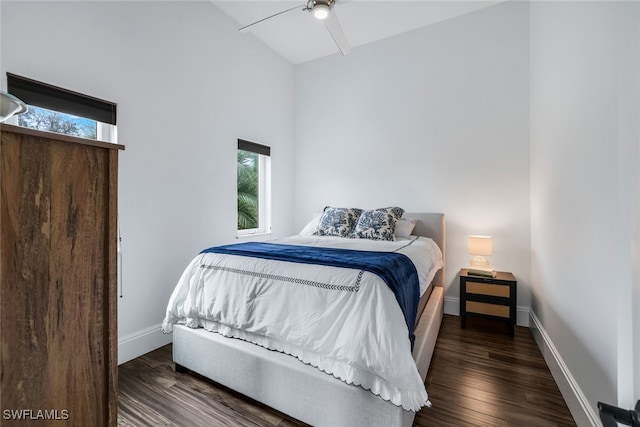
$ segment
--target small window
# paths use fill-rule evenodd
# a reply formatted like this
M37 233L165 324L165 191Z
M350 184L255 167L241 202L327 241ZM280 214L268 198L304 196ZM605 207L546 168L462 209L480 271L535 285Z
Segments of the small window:
M271 233L270 215L271 204L270 197L270 147L244 140L239 139L237 155L237 229L239 235Z
M98 123L97 121L34 106L30 104L27 112L18 116L18 126L79 137L98 140Z
M8 92L17 97L27 104L28 112L13 118L14 124L23 127L101 141L116 143L116 105L111 102L102 100L13 74L7 72L7 82Z

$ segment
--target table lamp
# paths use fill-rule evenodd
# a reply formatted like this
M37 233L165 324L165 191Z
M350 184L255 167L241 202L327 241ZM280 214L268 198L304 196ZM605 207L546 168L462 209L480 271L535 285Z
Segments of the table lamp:
M470 260L471 266L475 268L489 268L489 261L483 257L492 255L492 236L470 235L468 238L468 253L474 256Z

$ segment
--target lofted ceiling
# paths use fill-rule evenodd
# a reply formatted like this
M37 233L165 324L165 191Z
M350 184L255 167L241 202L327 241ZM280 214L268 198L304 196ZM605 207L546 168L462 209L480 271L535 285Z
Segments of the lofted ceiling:
M299 64L318 58L334 54L340 54L336 45L323 24L302 8L306 7L306 0L273 1L269 0L211 0L216 6L234 20L239 28L293 7L298 3L301 7L264 21L252 27L248 34L252 34L281 55L292 64ZM333 10L337 16L352 49L379 40L445 20L496 4L505 0L472 0L468 1L456 0L412 0L408 1L390 0L337 0Z

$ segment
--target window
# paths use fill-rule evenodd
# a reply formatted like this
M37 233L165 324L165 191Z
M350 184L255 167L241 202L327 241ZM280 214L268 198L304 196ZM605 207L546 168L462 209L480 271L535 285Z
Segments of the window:
M270 147L244 140L238 138L237 165L237 227L239 235L243 235L263 233L270 233L271 229L270 218Z
M18 125L24 127L40 130L53 132L90 139L98 140L97 131L97 122L96 121L67 114L30 105L27 112L18 116Z
M19 126L84 138L116 143L116 104L16 75L7 72L7 82L8 92L20 99L28 105L28 112L13 118L15 124Z

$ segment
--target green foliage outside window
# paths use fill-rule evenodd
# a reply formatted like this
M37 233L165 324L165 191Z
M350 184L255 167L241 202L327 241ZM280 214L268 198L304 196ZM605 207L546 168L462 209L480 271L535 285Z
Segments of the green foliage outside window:
M257 229L259 225L259 209L258 211L259 188L258 154L242 150L238 150L237 155L237 207L238 217L237 224L238 230Z

